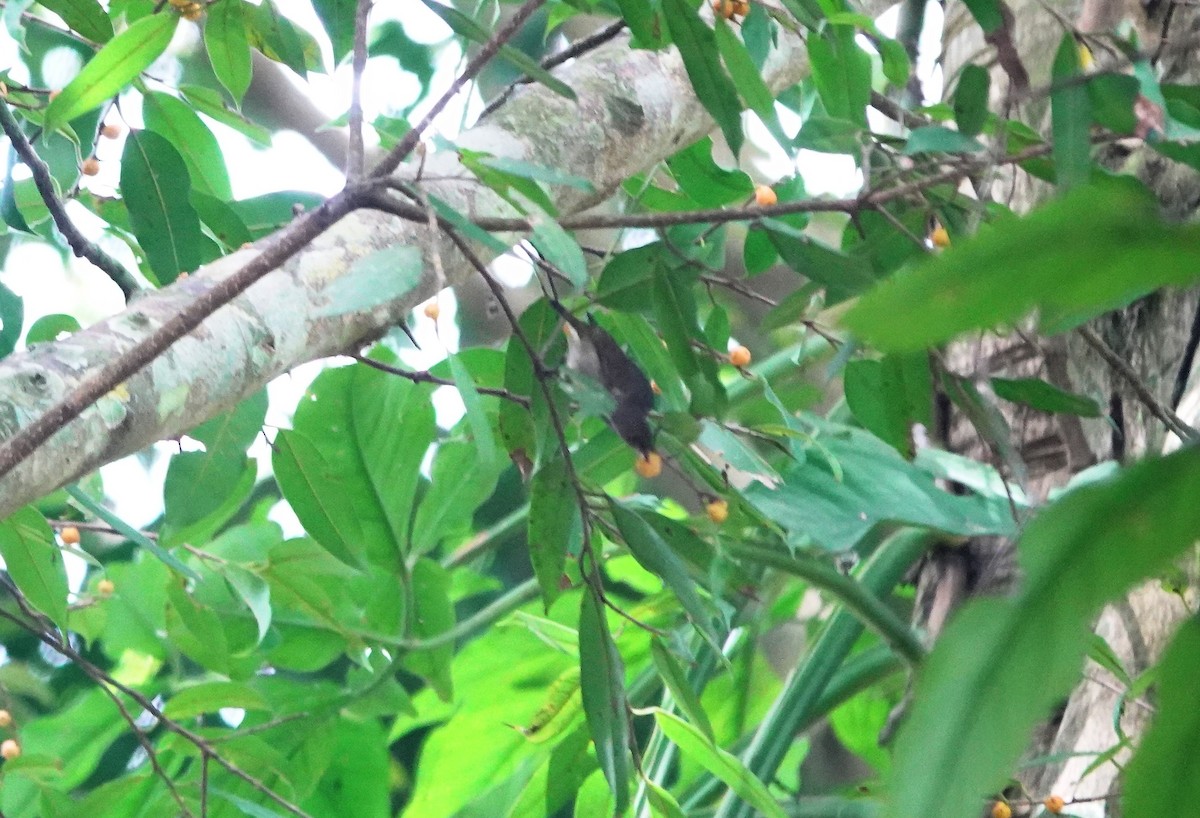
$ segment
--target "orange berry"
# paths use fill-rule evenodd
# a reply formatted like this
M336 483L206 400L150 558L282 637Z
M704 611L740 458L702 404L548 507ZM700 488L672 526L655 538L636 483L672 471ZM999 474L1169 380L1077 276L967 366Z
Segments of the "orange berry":
M6 728L12 725L13 720L11 713L5 709L0 709L0 728Z
M940 225L930 232L930 241L935 247L944 248L950 246L951 240L947 230Z
M100 132L101 136L110 139L116 139L122 134L123 130L121 125L113 123L102 125Z
M751 363L752 357L750 350L744 346L738 346L729 353L729 362L736 367L745 367Z
M96 588L98 595L105 597L111 596L115 590L115 585L112 580L105 578L98 581Z
M662 457L657 453L652 451L638 457L635 463L635 470L640 476L647 479L657 477L662 471Z
M1011 818L1012 814L1011 808L1006 802L998 801L994 803L991 813L992 818Z
M189 3L181 9L181 16L192 22L197 22L203 17L204 7L198 3Z
M734 0L734 14L738 16L745 16L750 13L750 9L748 0Z
M706 505L706 511L708 516L712 522L719 525L723 523L727 520L729 513L728 502L723 499L717 499L710 502Z
M0 756L7 760L11 760L17 758L21 753L21 748L18 742L13 739L5 739L0 745Z
M81 539L80 532L78 528L74 526L66 526L60 532L60 537L63 543L69 545L74 545L79 543Z
M100 161L94 157L89 157L81 163L81 171L83 175L90 176L96 176L100 171Z
M731 19L734 14L735 4L735 0L713 0L712 7L715 13L726 19Z
M763 185L756 186L754 195L756 204L765 207L775 205L778 201L778 197L776 193L770 186Z
M1055 814L1060 814L1065 806L1065 801L1060 795L1049 795L1043 802L1048 812Z
M440 305L435 301L431 301L425 305L423 312L425 316L435 321L440 317Z

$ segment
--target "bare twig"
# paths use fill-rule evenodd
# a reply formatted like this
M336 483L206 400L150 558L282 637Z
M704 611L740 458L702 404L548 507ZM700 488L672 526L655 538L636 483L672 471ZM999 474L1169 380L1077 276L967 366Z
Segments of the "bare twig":
M314 238L356 207L356 196L353 191L344 191L300 217L267 243L255 257L236 272L212 286L125 353L89 374L68 394L35 420L11 436L0 448L0 477L6 475L50 437L119 384L141 370L177 340L198 326L217 309L229 302L303 248Z
M452 380L442 378L432 375L428 370L420 371L404 370L370 358L359 355L352 355L356 361L376 369L411 381L415 383L425 383L437 385L456 387L456 383ZM520 405L528 409L530 404L529 399L521 395L514 394L506 389L476 386L476 390L481 394L494 396Z
M127 301L143 288L125 267L86 238L73 223L56 193L49 169L37 154L17 122L6 101L0 98L0 125L22 162L29 168L40 195L57 227L76 256L86 259L104 272L122 290Z
M1200 439L1200 432L1186 423L1172 410L1161 403L1146 386L1137 372L1089 327L1084 326L1077 329L1078 334L1093 350L1097 352L1121 379L1125 381L1139 401L1150 411L1151 415L1160 421L1183 441Z
M546 0L528 0L503 24L471 59L444 94L437 100L426 114L376 166L371 172L372 177L378 178L387 176L394 172L402 161L407 158L436 117L467 83L471 81L496 54L506 42L516 34L532 14L542 6Z
M367 37L369 16L373 5L372 0L358 0L356 9L352 64L352 76L351 99L348 118L349 136L346 174L349 180L356 181L361 179L364 173L364 151L363 112L361 96L361 85L367 59Z

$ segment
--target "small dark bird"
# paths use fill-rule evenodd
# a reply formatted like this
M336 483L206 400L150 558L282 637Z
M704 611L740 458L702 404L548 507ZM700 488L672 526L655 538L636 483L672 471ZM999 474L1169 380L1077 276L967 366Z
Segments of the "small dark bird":
M621 438L644 456L653 451L653 434L647 419L654 403L654 395L650 382L642 371L620 347L610 334L596 323L592 317L585 322L573 315L555 300L550 300L553 307L566 321L568 344L566 366L599 382L614 400L615 408L607 420Z

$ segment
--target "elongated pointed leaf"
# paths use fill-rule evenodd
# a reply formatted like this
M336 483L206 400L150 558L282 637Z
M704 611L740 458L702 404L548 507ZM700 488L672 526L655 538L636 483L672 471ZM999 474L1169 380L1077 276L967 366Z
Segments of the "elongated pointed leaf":
M99 106L106 100L116 95L165 51L174 33L179 17L169 9L160 13L144 17L110 40L83 69L48 105L45 114L45 128L52 130Z
M1051 121L1053 137L1053 154L1056 178L1059 189L1064 191L1087 182L1091 172L1091 143L1090 139L1091 103L1086 85L1078 81L1082 71L1079 61L1079 47L1074 36L1069 32L1064 34L1053 61L1052 76L1055 90L1051 94Z
M44 0L39 4L62 17L69 27L83 37L96 43L105 43L113 37L114 30L110 19L102 6L95 0Z
M204 28L204 40L210 63L218 80L233 98L236 104L240 105L252 78L251 52L246 24L245 0L222 0L210 6Z
M554 458L545 463L534 475L530 491L530 508L528 530L528 539L531 561L542 592L542 597L547 610L562 591L562 581L568 553L578 546L581 539L578 507L574 487L567 472L565 461L561 458Z
M579 626L579 645L582 700L596 755L615 801L615 815L621 815L628 804L631 769L629 754L629 717L624 684L624 666L609 631L603 604L590 588L583 594Z
M664 0L665 17L673 40L678 48L696 95L720 128L735 158L740 152L743 140L741 121L741 106L735 86L721 64L715 34L700 18L693 5L685 0Z
M67 620L67 602L68 586L64 561L51 529L42 515L33 506L27 506L0 523L0 554L13 581L34 608L45 614L59 627L65 629Z

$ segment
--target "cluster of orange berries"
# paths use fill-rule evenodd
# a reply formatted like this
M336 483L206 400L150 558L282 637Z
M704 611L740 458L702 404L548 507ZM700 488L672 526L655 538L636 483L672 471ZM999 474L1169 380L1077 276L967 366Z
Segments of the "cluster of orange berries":
M21 746L17 740L10 738L0 742L0 758L7 760L11 760L16 758L21 755ZM12 714L7 709L0 709L0 728L7 728L11 726L13 722Z
M80 167L81 173L87 176L96 176L100 171L100 162L96 157L92 156L83 160ZM100 135L105 138L112 139L118 138L121 134L123 129L120 125L114 124L105 124L100 129Z
M1048 812L1056 815L1060 814L1065 807L1065 801L1060 795L1050 795L1043 800L1043 804ZM992 818L1012 818L1012 808L1004 801L996 801L993 805L991 812Z
M196 23L203 15L204 5L193 0L169 0L170 5L176 9L183 18Z
M735 17L743 17L749 14L750 10L748 0L713 0L712 7L715 13L726 19L732 19Z

